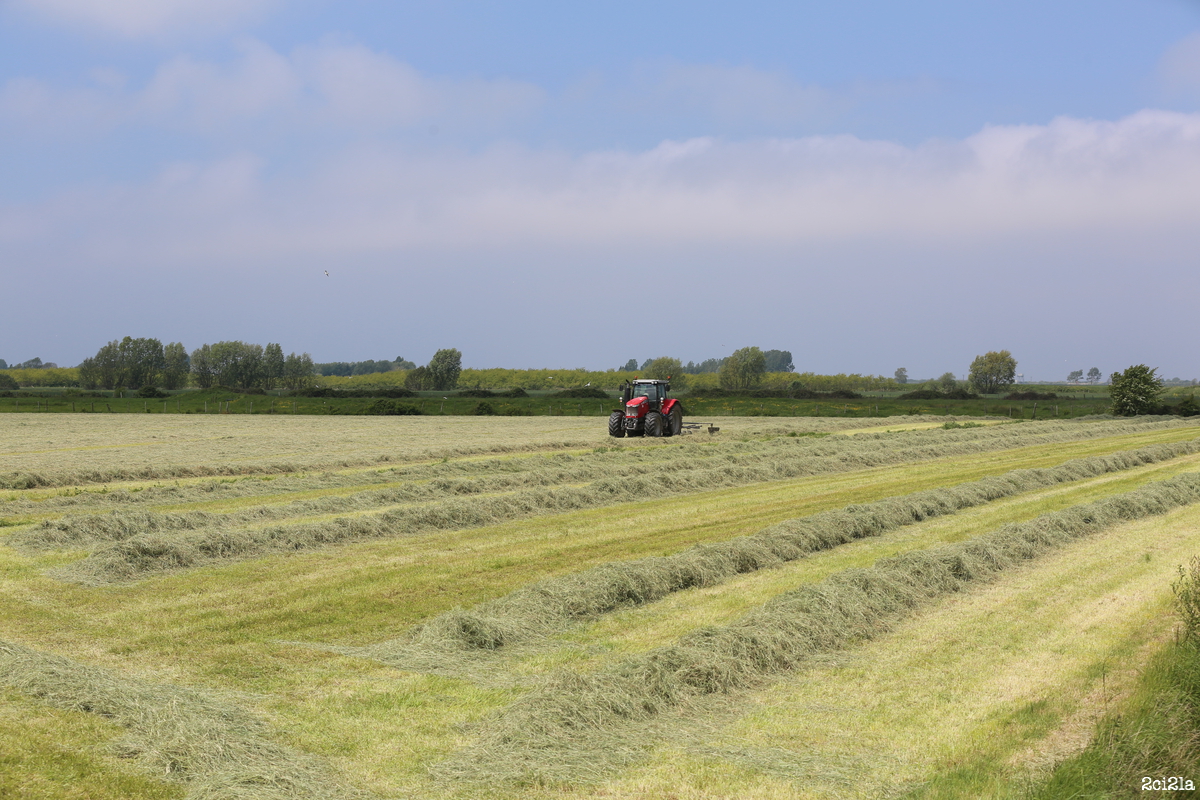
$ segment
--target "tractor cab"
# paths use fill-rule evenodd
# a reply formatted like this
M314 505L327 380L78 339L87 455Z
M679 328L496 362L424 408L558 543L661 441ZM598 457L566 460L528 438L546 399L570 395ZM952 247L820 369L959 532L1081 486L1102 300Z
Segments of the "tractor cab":
M628 405L633 398L645 397L648 405L657 409L666 398L670 388L669 383L656 380L635 380L628 388L629 397L625 398L625 404Z

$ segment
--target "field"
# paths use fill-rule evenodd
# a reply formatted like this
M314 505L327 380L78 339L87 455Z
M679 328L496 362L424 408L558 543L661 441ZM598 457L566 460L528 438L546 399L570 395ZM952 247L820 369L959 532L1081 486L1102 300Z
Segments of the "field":
M597 416L401 417L144 413L6 413L0 431L0 798L567 798L1020 797L1036 790L1137 688L1141 669L1175 639L1171 581L1200 548L1200 421L1158 418L1019 421L920 416L711 417L720 430L661 440L613 440Z

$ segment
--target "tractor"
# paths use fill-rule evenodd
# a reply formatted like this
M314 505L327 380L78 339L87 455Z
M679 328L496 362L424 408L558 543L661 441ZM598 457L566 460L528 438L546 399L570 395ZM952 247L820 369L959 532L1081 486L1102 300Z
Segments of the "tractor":
M679 435L683 428L683 409L679 399L667 397L670 387L669 380L635 379L622 385L622 409L614 410L609 416L609 435L615 437L638 436L657 437Z

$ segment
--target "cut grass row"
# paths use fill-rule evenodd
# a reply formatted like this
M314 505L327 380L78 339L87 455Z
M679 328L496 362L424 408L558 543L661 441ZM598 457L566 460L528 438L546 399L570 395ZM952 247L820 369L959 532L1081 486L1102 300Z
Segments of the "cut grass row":
M562 464L544 464L527 476L499 476L486 480L445 481L428 487L405 487L319 501L304 501L270 509L256 508L231 517L226 524L209 513L108 515L47 523L13 540L27 547L95 547L86 559L58 573L68 580L89 583L138 580L152 574L195 568L224 560L243 560L271 553L288 553L350 542L485 525L547 513L609 505L637 499L685 494L704 488L729 487L872 466L903 463L1007 449L1035 443L1079 441L1147 427L1147 423L1105 423L1093 425L1012 426L949 431L922 431L814 441L787 439L710 446L696 458L681 448L668 471L646 471L663 462L664 450L639 452L634 463L609 466L610 454L591 454L591 459L570 457ZM290 524L240 527L249 518L266 522L296 512L324 516L311 522L302 518ZM422 494L449 498L435 503L394 506L369 514L373 503L419 498ZM472 498L471 493L545 482L548 486ZM1179 432L1193 427L1170 423L1149 423L1150 428ZM595 479L583 485L553 485L590 477Z
M1200 507L1194 507L1129 524L1072 545L972 591L948 597L884 635L842 653L819 658L765 690L736 697L736 708L714 725L677 728L644 764L596 787L561 793L530 791L529 797L584 797L590 792L613 798L717 797L766 798L1024 798L1043 782L1048 767L1086 747L1099 718L1120 708L1123 696L1164 641L1175 623L1169 586L1176 567L1200 547ZM1102 727L1097 747L1034 797L1059 798L1141 797L1140 780L1105 784L1101 761L1115 752ZM1163 715L1180 690L1164 698L1157 682L1151 695L1142 690L1143 715L1109 728L1137 737L1141 726L1173 726L1180 718ZM1181 774L1146 750L1132 762L1139 773Z
M939 488L777 523L759 532L714 544L700 545L672 555L609 564L532 585L483 606L442 615L419 626L410 641L395 645L395 654L407 652L419 658L420 651L494 650L555 632L570 623L596 617L619 609L654 603L675 592L718 584L738 575L776 566L866 537L876 537L922 520L948 515L1003 498L1189 455L1200 451L1200 439L1069 461L1053 468L1016 471L950 487Z
M766 679L795 669L813 656L841 649L856 641L872 638L935 600L1117 524L1167 512L1200 500L1200 473L1186 474L1103 500L1046 515L968 540L884 559L872 567L839 573L818 585L806 586L779 596L730 625L702 629L681 637L678 642L589 675L562 672L486 725L478 741L459 756L438 767L447 778L544 782L588 778L643 758L645 735L642 723L678 708L692 707L708 695L726 694L759 685Z
M0 430L0 488L21 489L237 475L268 475L465 459L482 456L615 447L621 449L655 448L665 443L751 439L869 427L901 428L929 423L927 418L894 418L873 420L740 418L729 422L716 436L697 434L669 440L611 439L605 426L592 419L447 417L443 418L391 417L272 417L226 416L91 417L28 414L9 418Z

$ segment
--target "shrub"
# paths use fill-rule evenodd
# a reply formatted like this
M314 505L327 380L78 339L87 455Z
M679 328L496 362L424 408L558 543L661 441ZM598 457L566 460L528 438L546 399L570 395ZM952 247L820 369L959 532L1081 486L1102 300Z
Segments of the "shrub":
M155 399L160 399L169 397L168 393L164 392L156 387L149 385L143 387L137 391L136 396L140 398Z
M603 390L597 387L579 387L559 391L551 395L556 398L589 399L589 398L600 399L607 399L610 395Z
M1200 405L1193 395L1188 395L1179 405L1175 407L1171 413L1181 416L1195 416L1200 415Z
M1200 641L1200 556L1194 556L1186 567L1181 564L1178 568L1179 577L1171 586L1176 599L1176 604L1183 624L1182 639L1189 641Z
M20 388L17 381L10 376L2 373L0 373L0 390L16 390Z
M491 416L497 413L495 408L490 402L482 401L477 403L472 411L472 415L487 415Z
M1007 400L1028 401L1040 401L1057 399L1057 394L1052 392L1023 391L1025 392L1011 392L1003 398Z
M522 388L518 388L520 387L497 393L497 397L518 398L524 398L529 397L528 393Z
M357 399L382 397L387 398L402 398L415 397L416 393L407 389L399 387L366 388L356 389L339 389L328 387L315 387L294 391L293 396L341 399L357 398Z
M962 400L978 399L980 395L962 388L955 388L948 391L941 391L934 389L921 389L899 395L898 399L929 400L943 400L947 399Z
M1150 368L1143 364L1128 367L1124 372L1114 372L1110 377L1110 395L1113 404L1112 413L1118 416L1132 416L1140 414L1152 414L1159 410L1159 400L1164 390L1163 381L1156 376L1156 368Z
M697 389L688 393L689 397L700 399L705 398L743 398L766 399L861 399L863 395L854 391L842 389L827 391L814 391L806 388L797 381L791 383L787 389L756 389L740 391L734 391L717 387Z
M408 404L400 404L392 400L380 398L365 408L363 414L374 415L419 415L422 413L418 407Z

